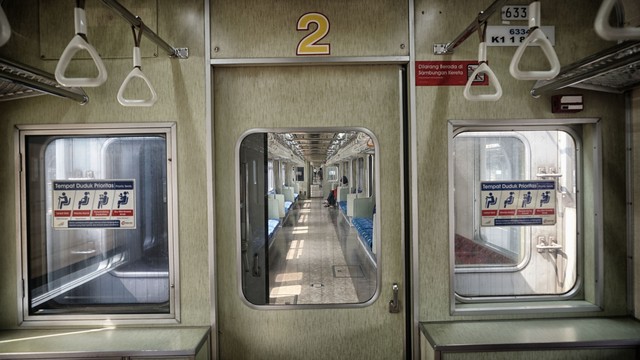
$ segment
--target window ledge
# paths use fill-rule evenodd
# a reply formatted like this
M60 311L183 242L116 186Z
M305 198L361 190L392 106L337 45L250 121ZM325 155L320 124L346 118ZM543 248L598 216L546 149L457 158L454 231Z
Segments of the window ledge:
M451 314L454 315L465 315L504 314L519 315L523 314L552 313L601 312L602 308L589 302L578 300L568 301L563 301L518 302L502 303L485 303L463 304L455 304Z
M628 317L594 317L590 318L565 318L514 320L434 322L420 322L420 329L428 344L436 353L455 352L545 350L560 349L624 348L640 346L640 320Z
M210 333L210 327L165 327L161 328L146 327L142 328L100 328L47 330L39 329L0 330L0 359L30 359L60 357L67 358L71 353L75 357L103 357L112 356L116 357L137 356L144 357L148 356L157 357L186 357L193 358L196 354L207 350Z

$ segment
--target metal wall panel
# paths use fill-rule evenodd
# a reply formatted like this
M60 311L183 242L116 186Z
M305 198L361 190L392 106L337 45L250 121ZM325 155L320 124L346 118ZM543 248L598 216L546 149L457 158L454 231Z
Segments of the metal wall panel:
M296 31L298 19L305 13L314 12L321 13L327 17L330 23L329 33L320 43L331 43L331 56L391 56L408 55L409 47L408 2L385 0L372 2L364 0L348 1L333 0L329 1L303 1L289 0L279 1L243 0L239 1L215 0L211 2L211 58L250 58L295 57L297 44L310 31ZM315 25L311 25L310 30L315 29Z
M104 60L109 76L105 84L96 88L84 88L90 99L88 104L81 106L72 101L52 96L45 96L0 103L0 150L5 159L0 166L0 178L3 182L0 194L3 204L0 210L0 227L4 230L0 240L0 286L2 293L0 304L4 310L0 313L0 328L17 327L18 251L16 227L15 174L19 165L14 150L14 124L66 123L83 124L114 122L154 122L175 121L177 125L177 149L179 161L178 196L181 298L181 325L210 325L211 304L209 288L206 196L207 192L206 160L204 44L204 5L202 0L187 0L178 2L170 0L158 0L158 34L175 47L189 47L190 58L181 60L160 56L156 58L142 58L142 68L158 93L159 100L153 107L145 108L122 107L116 100L116 95L123 80L132 68L131 52L132 46L130 35L122 40L111 41L113 45L122 47L128 58ZM39 4L37 0L4 2L10 22L18 24L10 41L0 49L0 54L51 72L56 67L56 61L40 59L38 23L24 21L38 12ZM130 29L119 15L114 13L109 25ZM62 53L64 42L71 40L71 33L59 42L60 49L55 53ZM89 61L73 60L86 63L89 67ZM86 1L88 5L95 1Z

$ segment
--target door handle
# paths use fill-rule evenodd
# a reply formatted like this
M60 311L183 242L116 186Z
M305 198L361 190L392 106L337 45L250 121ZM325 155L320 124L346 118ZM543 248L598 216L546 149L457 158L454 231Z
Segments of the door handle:
M260 277L261 275L261 269L259 265L259 256L256 252L254 255L253 261L252 274L253 277Z
M389 312L392 313L399 313L400 311L400 306L399 302L398 297L399 288L397 283L394 283L392 287L393 295L393 299L389 301Z

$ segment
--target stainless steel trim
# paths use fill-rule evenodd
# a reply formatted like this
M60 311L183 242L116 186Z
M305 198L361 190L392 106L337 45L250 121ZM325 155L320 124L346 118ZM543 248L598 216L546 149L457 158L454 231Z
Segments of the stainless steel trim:
M212 66L264 66L287 65L293 66L298 65L339 65L362 64L407 64L411 58L407 56L378 56L376 57L302 57L264 58L212 58L210 61Z
M634 295L636 292L634 264L637 263L634 256L635 248L634 235L635 222L634 191L636 188L633 181L634 173L640 169L635 168L634 149L637 145L633 143L634 132L633 109L633 98L634 92L630 92L625 95L625 133L626 189L626 205L627 235L627 307L629 315L634 313Z
M407 129L409 145L409 169L404 169L404 173L410 176L410 195L409 214L403 214L403 218L410 216L410 229L405 229L405 235L408 231L411 247L411 254L404 254L404 259L409 262L409 266L405 266L410 272L411 283L404 285L409 287L409 291L411 303L411 319L406 320L412 322L411 330L407 337L408 344L405 344L405 357L419 360L421 355L420 346L420 335L419 324L421 316L420 309L420 283L421 279L419 270L420 258L419 226L418 193L417 133L415 67L416 56L415 15L415 0L409 0L409 61L407 72L408 115L408 129Z
M210 307L210 324L212 331L210 349L213 358L217 358L219 340L217 326L218 321L217 314L218 309L217 304L217 291L216 268L217 264L216 257L216 227L215 190L216 179L214 159L215 155L214 145L213 106L213 70L209 60L211 53L211 12L209 0L203 0L204 6L204 34L205 44L204 59L205 81L205 119L204 119L206 135L206 178L209 185L207 188L207 227L208 263Z

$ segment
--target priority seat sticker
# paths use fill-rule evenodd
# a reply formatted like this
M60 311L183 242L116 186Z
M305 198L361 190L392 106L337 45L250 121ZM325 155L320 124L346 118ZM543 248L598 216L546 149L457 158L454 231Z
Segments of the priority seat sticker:
M52 182L52 198L53 228L57 230L66 229L90 228L97 229L113 228L136 229L135 180L126 180L56 180Z
M518 226L541 225L556 225L556 182L552 180L537 181L489 182L481 182L480 201L481 226Z

